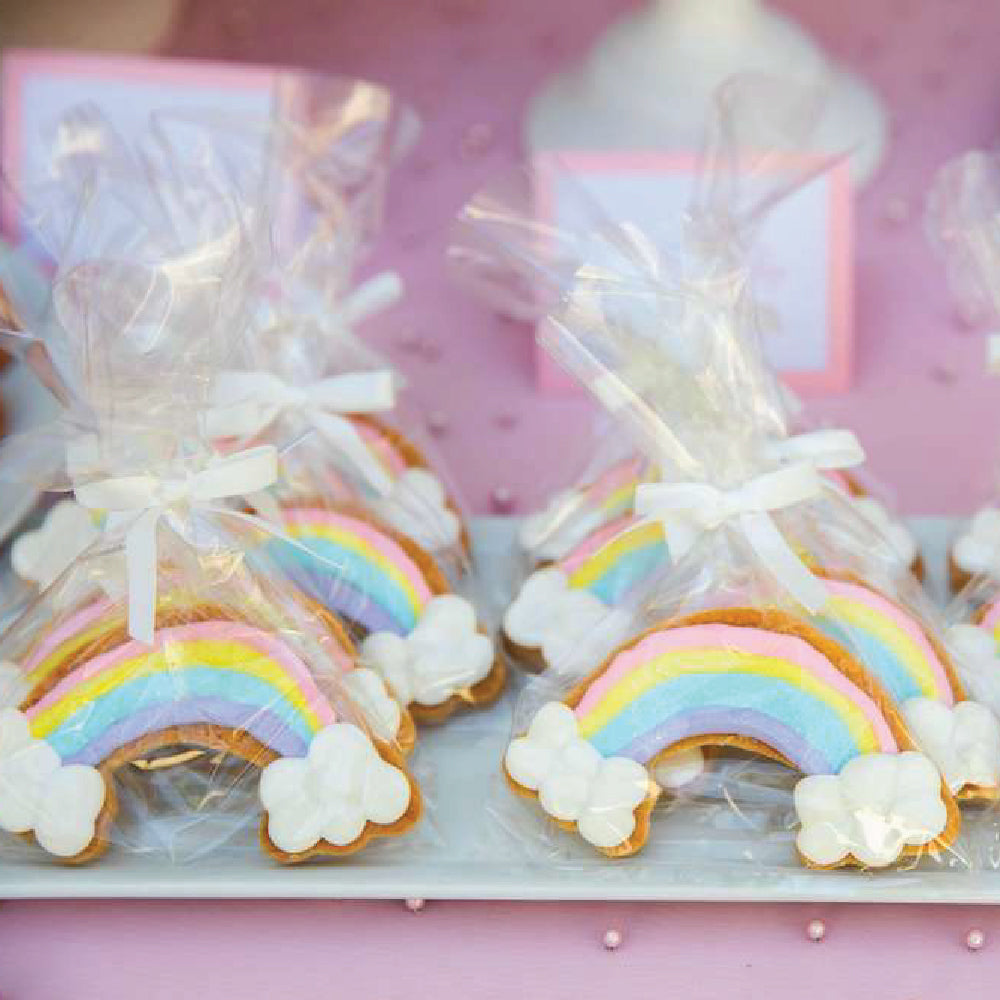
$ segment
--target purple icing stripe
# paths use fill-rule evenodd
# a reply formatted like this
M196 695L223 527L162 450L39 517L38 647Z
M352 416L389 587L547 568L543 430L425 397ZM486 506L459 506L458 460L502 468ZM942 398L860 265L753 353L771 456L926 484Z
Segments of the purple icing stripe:
M341 614L355 622L368 632L386 631L401 634L400 626L389 613L374 601L342 578L332 579L328 573L311 571L303 566L286 566L285 571L294 584L330 611Z
M220 698L192 698L153 706L139 711L113 725L80 751L66 758L62 763L73 764L97 765L122 746L145 735L174 726L198 724L213 724L229 728L244 730L282 756L305 756L307 745L282 719L265 709L255 708Z
M756 739L779 752L798 767L805 774L833 774L833 769L822 753L808 743L796 732L774 718L752 709L731 709L721 707L695 710L678 714L634 740L626 746L621 755L644 764L664 749L688 737L719 733L735 733Z

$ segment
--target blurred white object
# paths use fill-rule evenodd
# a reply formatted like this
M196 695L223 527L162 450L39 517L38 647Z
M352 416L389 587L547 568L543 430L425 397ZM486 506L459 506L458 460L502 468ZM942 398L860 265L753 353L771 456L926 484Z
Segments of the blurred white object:
M49 587L75 559L95 541L101 533L89 511L72 499L57 502L47 514L41 526L34 530L25 532L14 541L11 550L11 563L15 573L26 582L36 584L41 590Z
M852 179L857 187L868 181L881 163L888 138L885 108L868 85L843 68L833 65L816 43L792 20L768 9L757 0L652 0L645 9L616 21L597 42L583 64L551 78L531 101L527 126L527 143L533 153L556 149L662 149L687 152L700 150L711 98L717 87L735 73L752 72L776 75L804 84L821 86L827 95L822 120L811 137L809 151L831 153L851 148Z

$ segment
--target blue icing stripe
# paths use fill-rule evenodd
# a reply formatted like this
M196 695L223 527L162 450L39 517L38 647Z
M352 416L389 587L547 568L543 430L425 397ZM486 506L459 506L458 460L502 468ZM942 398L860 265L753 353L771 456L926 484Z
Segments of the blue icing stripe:
M45 739L63 759L73 756L113 725L141 710L160 704L203 698L223 697L235 703L246 706L248 719L257 710L265 710L288 726L308 745L312 737L310 726L296 707L271 685L251 675L234 670L223 670L213 667L190 667L136 678L122 684L73 712Z
M636 585L669 564L669 550L666 544L661 541L654 545L641 547L628 552L587 589L606 604L613 606L621 602Z
M302 535L295 538L302 548L277 540L269 541L266 545L285 572L297 579L301 579L297 571L301 569L314 578L321 576L330 580L322 595L313 594L332 610L341 611L373 631L382 629L387 618L396 624L391 630L405 636L417 625L417 617L405 592L378 567L351 551L324 538ZM369 613L363 606L367 603L377 606ZM321 559L311 560L308 553L316 553ZM378 624L367 622L369 617L377 620ZM314 591L320 588L314 585L308 588ZM338 596L338 588L345 592Z
M919 685L893 651L868 632L850 623L826 615L814 617L813 623L818 629L853 652L861 662L883 685L895 701L900 704L907 699L924 694Z
M676 715L714 707L735 710L749 709L773 718L784 727L803 736L807 744L818 748L836 773L849 760L858 755L858 747L846 724L833 708L815 697L780 680L755 674L726 672L675 675L648 691L622 711L588 739L604 757L621 755L632 742Z

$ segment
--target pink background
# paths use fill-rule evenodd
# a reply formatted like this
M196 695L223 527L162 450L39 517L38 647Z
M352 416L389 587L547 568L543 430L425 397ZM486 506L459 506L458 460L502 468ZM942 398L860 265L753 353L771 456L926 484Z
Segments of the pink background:
M419 148L396 177L389 204L389 229L380 261L398 265L412 290L406 306L373 326L373 340L391 346L412 379L417 399L452 418L441 444L473 506L486 510L493 487L507 486L525 508L568 469L576 440L566 429L577 426L586 402L537 395L532 380L532 344L528 329L504 323L452 286L441 263L449 219L471 192L518 160L524 104L541 79L552 69L581 52L613 15L630 7L624 0L380 0L364 2L234 0L225 4L191 4L170 49L184 55L287 62L365 76L390 84L417 107L427 123ZM786 0L776 3L806 24L837 56L860 69L874 83L890 107L893 132L890 154L880 177L858 204L856 308L858 342L854 391L816 402L816 413L857 430L870 455L872 469L909 513L967 513L990 489L1000 427L1000 385L984 372L983 338L956 323L940 267L922 237L922 199L938 166L961 151L994 141L1000 121L1000 87L995 40L1000 36L1000 5L979 0ZM463 136L482 122L492 133L492 142L479 156L463 152ZM518 422L507 432L496 427L510 413Z
M135 903L11 903L0 906L0 995L6 1000L244 996L311 997L521 996L639 995L815 997L877 996L891 1000L993 992L1000 963L1000 914L986 908L545 905L433 903L416 916L397 903ZM397 264L411 286L410 302L377 332L412 377L418 399L452 418L441 443L474 505L485 510L492 489L506 485L524 505L539 498L540 467L563 468L583 402L536 395L531 378L532 338L451 289L441 264L446 222L468 193L517 158L523 103L544 73L581 49L625 3L605 0L234 0L224 3L189 3L169 50L184 55L287 63L362 75L391 84L416 104L428 122L420 147L393 187L385 262ZM955 324L940 272L921 235L921 201L936 167L956 152L994 140L1000 107L996 41L1000 36L1000 4L971 0L786 0L776 4L802 19L839 56L864 70L892 109L894 143L883 174L859 204L857 296L858 342L855 390L817 404L817 412L858 430L879 473L910 512L962 513L987 491L1000 418L1000 388L983 373L983 341ZM814 915L827 919L829 938L818 946L805 941L804 925ZM973 924L992 936L984 953L969 954L962 941ZM493 140L476 155L462 139L477 124L486 123ZM625 945L613 955L600 948L602 931L613 924L625 933Z

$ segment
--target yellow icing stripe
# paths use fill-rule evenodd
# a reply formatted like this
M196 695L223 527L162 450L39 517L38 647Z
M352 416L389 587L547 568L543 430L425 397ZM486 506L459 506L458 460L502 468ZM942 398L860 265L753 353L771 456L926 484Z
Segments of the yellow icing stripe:
M345 530L314 522L302 523L288 521L286 527L289 535L296 539L306 541L310 538L321 538L355 553L365 561L378 567L404 594L411 608L418 612L422 609L425 603L411 581L401 569L362 539Z
M839 618L851 625L870 634L878 641L888 647L917 683L923 695L933 698L939 698L941 694L935 673L923 653L910 637L891 621L878 612L858 602L842 596L831 595L825 614L835 621Z
M632 479L628 483L614 491L606 497L601 504L601 508L605 511L620 508L631 507L639 479Z
M580 719L580 736L590 738L646 692L671 678L689 674L742 672L782 681L807 693L831 707L843 720L861 752L876 751L880 748L877 734L863 712L845 696L819 681L799 665L775 658L724 649L703 649L682 648L671 650L633 670L614 685L593 709Z
M207 667L247 674L266 682L291 703L304 717L313 730L320 728L319 718L303 696L297 682L284 667L263 654L255 647L231 640L186 640L170 642L152 652L140 654L100 673L75 687L56 702L33 717L31 725L32 733L36 738L44 737L56 729L77 710L93 702L123 683L162 672L179 671L189 667Z
M639 549L661 543L665 537L662 528L658 522L651 522L646 524L642 524L624 533L600 548L569 576L569 586L576 589L587 589L599 580L625 556Z

